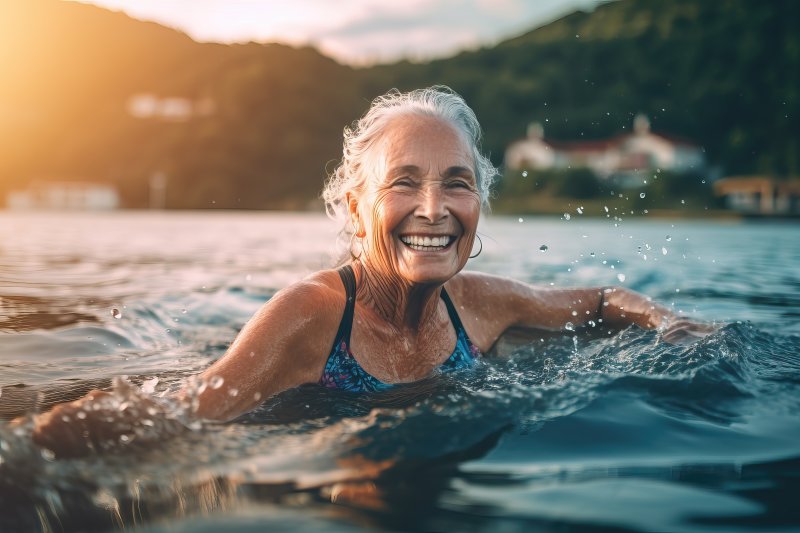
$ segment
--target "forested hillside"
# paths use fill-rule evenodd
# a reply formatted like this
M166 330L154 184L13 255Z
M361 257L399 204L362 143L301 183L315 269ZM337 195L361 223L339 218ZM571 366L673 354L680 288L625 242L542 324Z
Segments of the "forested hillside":
M499 166L506 144L523 135L528 121L542 121L546 136L559 139L598 138L622 132L638 111L649 114L654 129L689 138L706 147L709 160L729 173L766 173L782 176L799 174L800 135L797 128L800 61L800 5L790 0L760 2L753 0L621 0L600 6L591 13L578 12L495 46L421 64L407 62L357 69L339 64L310 48L297 49L277 44L218 45L196 43L179 32L89 5L53 0L12 0L0 3L4 31L0 35L0 195L38 179L74 179L111 183L119 187L126 207L146 206L149 178L158 171L167 176L167 207L299 208L313 201L341 151L341 129L363 112L371 98L394 86L403 89L446 83L465 96L486 129L485 147ZM206 113L178 121L136 117L130 113L130 98L142 94L213 103Z

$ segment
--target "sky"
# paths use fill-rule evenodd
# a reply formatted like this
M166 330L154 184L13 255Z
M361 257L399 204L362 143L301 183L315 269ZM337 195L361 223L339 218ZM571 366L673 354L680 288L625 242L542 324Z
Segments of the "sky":
M576 9L591 9L602 0L73 0L122 11L135 18L152 21L179 29L196 40L228 43L253 41L260 42L279 42L295 45L309 44L341 62L358 65L392 61L402 58L417 60L446 56L458 51L492 44L542 25Z

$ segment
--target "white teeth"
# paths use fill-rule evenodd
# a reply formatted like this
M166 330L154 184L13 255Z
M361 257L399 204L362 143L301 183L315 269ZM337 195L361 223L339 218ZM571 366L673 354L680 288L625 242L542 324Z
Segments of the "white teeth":
M448 245L450 238L447 236L437 236L435 237L410 235L412 236L404 236L400 238L404 243L412 247L413 249L422 250L430 248L442 248Z

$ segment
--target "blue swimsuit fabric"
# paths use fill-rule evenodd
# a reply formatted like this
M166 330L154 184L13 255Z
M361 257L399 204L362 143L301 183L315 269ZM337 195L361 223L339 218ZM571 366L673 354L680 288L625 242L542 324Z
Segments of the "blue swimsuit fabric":
M352 324L355 295L355 280L351 265L346 265L338 271L346 288L347 303L336 338L319 383L326 387L352 392L378 392L390 389L396 385L381 381L364 370L352 354L349 347L350 332ZM438 368L438 372L448 372L471 367L480 356L480 350L470 341L449 297L443 287L442 298L446 304L450 318L456 331L457 337L455 349L449 358Z

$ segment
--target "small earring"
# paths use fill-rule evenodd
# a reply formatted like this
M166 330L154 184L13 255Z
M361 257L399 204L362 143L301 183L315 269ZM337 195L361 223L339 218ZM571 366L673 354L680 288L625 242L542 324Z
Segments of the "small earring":
M478 257L482 251L482 240L481 240L479 235L477 233L475 237L478 239L478 240L480 247L478 251L478 252L473 255L469 256L470 260L471 259Z
M359 238L360 239L366 236L366 232L364 229L358 221L358 219L357 218L354 222L354 228L355 232L354 233L355 237Z

